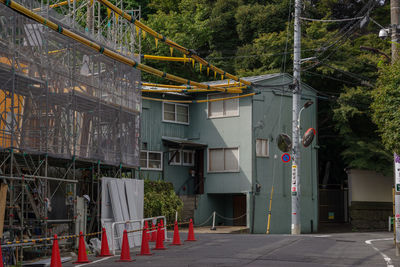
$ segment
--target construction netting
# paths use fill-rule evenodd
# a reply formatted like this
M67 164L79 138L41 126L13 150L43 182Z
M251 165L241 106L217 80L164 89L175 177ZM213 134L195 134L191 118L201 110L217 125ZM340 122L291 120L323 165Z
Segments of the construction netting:
M141 103L140 92L140 71L99 54L83 45L13 11L2 4L0 10L0 145L2 149L12 149L32 153L46 153L55 157L88 159L114 165L139 166L140 107ZM42 14L76 32L77 27L68 25L77 19L65 19L57 10L51 10L47 7ZM30 0L20 0L19 3L32 10L43 10L43 3ZM98 31L104 41L104 46L116 50L122 50L122 46L111 45L102 31ZM125 50L125 54L130 51L135 52L131 48ZM122 33L119 29L115 35Z

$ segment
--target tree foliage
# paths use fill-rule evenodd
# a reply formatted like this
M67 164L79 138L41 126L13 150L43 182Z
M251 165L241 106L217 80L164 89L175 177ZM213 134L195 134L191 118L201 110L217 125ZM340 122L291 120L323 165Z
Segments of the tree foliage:
M371 106L373 110L373 120L377 125L382 138L383 143L388 150L400 154L400 76L400 62L398 61L392 65L382 65L382 66L379 72L380 75L377 84L376 89L372 92L373 102Z

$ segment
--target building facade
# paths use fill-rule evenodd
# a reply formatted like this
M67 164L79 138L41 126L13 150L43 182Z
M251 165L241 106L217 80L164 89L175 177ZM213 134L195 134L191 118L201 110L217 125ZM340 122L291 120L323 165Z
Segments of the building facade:
M283 163L281 159L282 153L277 147L276 138L281 133L291 135L292 99L289 87L293 78L287 74L269 74L245 78L254 84L255 96L212 102L184 104L143 100L141 132L141 169L137 174L144 179L162 179L172 182L178 195L194 196L193 206L195 223L200 224L207 220L214 211L218 214L216 225L245 225L254 233L266 233L271 192L273 187L270 233L289 233L291 222L291 194L290 190L291 172L291 163ZM301 168L301 204L302 232L316 231L318 226L317 146L314 140L312 145L306 148L301 148L302 163ZM317 109L315 91L303 83L303 104L310 99L315 103L301 114L301 134L311 127L316 129ZM195 99L213 99L224 98L227 94L211 93L207 95L196 95ZM166 95L164 99L193 99L193 97L178 95ZM223 83L228 81L212 82L212 84Z

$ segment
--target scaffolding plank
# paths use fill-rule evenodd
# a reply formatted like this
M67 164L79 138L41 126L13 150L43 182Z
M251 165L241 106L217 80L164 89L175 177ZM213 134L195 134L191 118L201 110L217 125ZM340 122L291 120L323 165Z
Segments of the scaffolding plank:
M1 184L0 189L0 238L2 238L3 234L4 218L5 214L6 202L7 192L8 186L5 184Z

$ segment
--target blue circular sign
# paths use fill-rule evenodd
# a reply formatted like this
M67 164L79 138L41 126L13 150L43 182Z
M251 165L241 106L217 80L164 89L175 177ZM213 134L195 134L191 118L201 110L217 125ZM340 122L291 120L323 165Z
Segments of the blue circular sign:
M290 154L286 153L284 153L281 158L283 162L288 163L286 162L290 162L291 158Z

